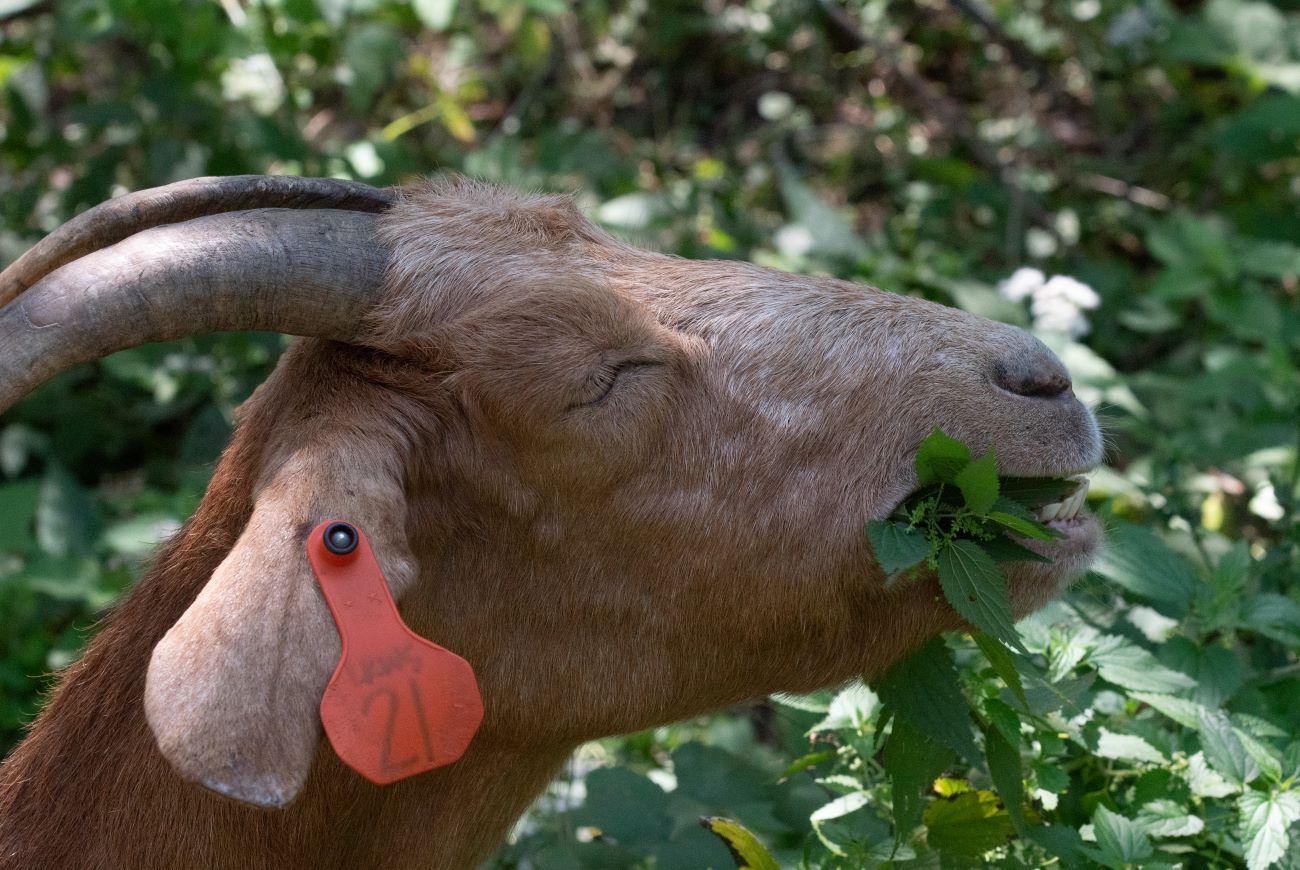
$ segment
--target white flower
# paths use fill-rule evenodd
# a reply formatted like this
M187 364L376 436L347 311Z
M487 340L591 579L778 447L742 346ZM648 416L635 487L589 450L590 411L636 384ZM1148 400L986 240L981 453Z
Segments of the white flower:
M1097 308L1101 302L1098 295L1092 288L1072 277L1064 275L1055 275L1049 279L1034 296L1058 296L1070 302L1078 308L1091 310Z
M1100 297L1091 287L1072 277L1065 275L1055 275L1048 279L1041 270L1030 267L1021 267L998 286L1000 294L1014 302L1029 298L1034 328L1040 331L1064 332L1076 339L1090 332L1090 324L1083 311L1097 308L1100 304Z
M999 285L999 292L1005 297L1013 301L1019 301L1033 294L1043 286L1047 278L1042 271L1031 267L1022 267Z

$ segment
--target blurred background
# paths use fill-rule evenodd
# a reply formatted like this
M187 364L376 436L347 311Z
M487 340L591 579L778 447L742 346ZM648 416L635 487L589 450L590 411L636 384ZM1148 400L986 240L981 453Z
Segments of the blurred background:
M1106 673L1081 696L1089 717L1024 757L1033 812L1087 840L1099 803L1135 819L1149 845L1192 866L1263 866L1241 802L1251 790L1281 808L1285 775L1300 762L1293 711L1300 707L1297 490L1300 432L1300 0L704 0L44 0L0 0L0 260L6 263L68 218L117 194L199 175L266 173L339 176L381 185L447 169L531 189L572 191L591 218L631 241L690 257L742 258L784 269L854 278L1032 328L1061 354L1106 422L1111 448L1090 500L1115 528L1112 557L1029 636L1062 677L1089 671L1088 632L1107 631L1214 690L1164 688L1263 723L1283 774L1221 795L1201 795L1181 773L1196 742L1185 722L1152 720L1124 682ZM272 368L287 339L240 333L140 348L77 369L44 386L0 420L0 754L16 744L56 670L74 658L105 612L194 508L230 431L232 411ZM1010 845L1005 811L982 851L951 845L927 810L927 832L895 838L870 689L780 700L586 747L494 862L501 867L730 867L727 851L695 823L702 813L738 816L787 864L834 866L1074 863L1041 844ZM1137 782L1164 770L1163 795L1204 820L1194 832L1142 821ZM1149 747L1097 757L1100 723ZM1153 586L1152 573L1186 579L1184 594ZM974 669L961 675L972 697L992 691ZM1299 801L1271 822L1285 837Z

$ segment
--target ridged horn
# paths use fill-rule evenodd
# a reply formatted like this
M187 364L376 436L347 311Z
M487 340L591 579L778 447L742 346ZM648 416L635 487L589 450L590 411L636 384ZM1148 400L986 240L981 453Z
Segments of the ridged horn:
M45 274L0 311L0 413L46 379L75 365L130 347L209 331L264 330L349 341L357 335L365 314L381 294L389 250L376 237L376 214L314 207L310 210L265 208L217 214L145 229L106 247L92 241L85 254ZM60 257L41 255L48 264Z
M396 192L346 180L281 176L232 176L197 178L127 194L101 204L68 221L13 262L0 275L0 308L7 304L52 271L94 251L113 245L143 230L208 215L259 208L336 209L375 213L385 211L397 198Z

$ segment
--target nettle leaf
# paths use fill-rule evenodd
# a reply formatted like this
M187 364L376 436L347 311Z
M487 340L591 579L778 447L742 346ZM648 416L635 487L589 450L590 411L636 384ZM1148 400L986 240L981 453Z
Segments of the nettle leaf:
M960 472L971 463L971 455L969 449L961 442L945 434L936 427L918 448L915 464L918 480L918 485L922 486L938 482L953 483Z
M1092 570L1118 586L1158 605L1163 605L1168 616L1185 615L1200 585L1192 569L1182 557L1175 553L1160 539L1144 528L1123 522L1115 524L1107 533L1107 542Z
M1199 732L1204 755L1210 766L1229 781L1240 786L1245 785L1259 777L1261 772L1257 763L1246 750L1226 714L1217 710L1202 709L1199 716Z
M1023 813L1024 797L1024 787L1018 733L1014 741L1009 741L1000 728L992 727L984 730L985 755L991 779L1016 831L1022 833L1027 829Z
M1093 825L1097 843L1102 854L1108 861L1122 865L1133 864L1151 856L1154 850L1149 837L1138 823L1108 809L1103 805L1098 805L1093 817Z
M879 565L888 577L887 585L904 572L918 565L929 555L930 546L921 530L910 528L904 523L882 520L872 520L867 527L867 534Z
M973 738L968 703L961 689L951 652L940 638L933 638L918 650L895 664L872 684L882 701L917 729L954 750L972 765L979 765L980 754Z
M1076 490L1080 481L1061 478L1045 478L1003 477L1000 481L1000 493L1003 497L1031 508L1036 508L1059 501Z
M998 497L987 514L990 520L1025 537L1040 540L1064 539L1066 535L1039 522L1031 511L1020 504L1004 497Z
M981 516L987 514L999 497L999 484L994 450L990 448L983 455L971 462L956 475L954 482L961 491L967 508Z
M738 822L726 818L703 816L699 821L703 827L720 838L730 851L738 870L779 870L779 864L772 855L750 831Z
M1249 870L1262 870L1272 865L1285 855L1290 845L1289 826L1300 818L1300 797L1290 792L1273 792L1267 794L1255 791L1248 791L1239 797L1237 803L1240 816L1240 834Z
M1012 652L998 639L977 631L973 636L973 640L989 662L996 674L1013 693L1027 711L1029 708L1018 668ZM1028 667L1030 663L1026 662L1024 666Z
M1095 754L1104 758L1160 764L1169 761L1161 752L1140 736L1112 732L1103 727L1099 732L1098 742Z
M1129 698L1146 704L1184 727L1195 729L1199 728L1201 712L1205 709L1203 705L1193 701L1165 694L1136 691L1130 693Z
M1018 651L1027 652L1015 630L1010 600L1005 579L994 561L978 544L963 540L954 540L938 554L938 571L940 583L947 599L956 611L978 629L1006 643Z
M884 768L890 779L894 821L898 841L907 841L912 832L921 822L927 786L953 761L953 753L913 726L906 717L896 716L884 752Z
M1170 799L1159 799L1146 804L1138 813L1137 821L1152 837L1173 837L1192 836L1201 832L1205 826L1204 820L1198 815L1189 814L1187 808Z
M1169 694L1184 689L1193 688L1198 684L1192 677L1164 666L1148 651L1120 637L1112 635L1102 635L1086 656L1103 678L1110 682L1128 689Z
M970 863L978 861L984 854L1004 844L1013 835L1013 826L1009 815L992 791L980 790L962 793L950 798L933 801L925 808L924 819L929 844L940 851L946 859L953 862Z
M1051 564L1052 560L1035 552L1012 540L1004 534L995 538L981 543L982 548L995 562L1020 561L1027 561Z
M1231 783L1209 767L1204 752L1197 752L1189 758L1184 777L1192 793L1201 798L1222 798L1241 791L1241 787Z

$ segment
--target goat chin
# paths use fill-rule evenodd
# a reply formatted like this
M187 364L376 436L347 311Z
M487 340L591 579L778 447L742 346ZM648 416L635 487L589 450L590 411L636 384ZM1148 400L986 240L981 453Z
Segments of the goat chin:
M197 512L62 679L28 736L0 770L0 867L468 867L483 859L578 742L687 717L777 690L809 690L882 669L935 633L959 623L931 580L886 590L862 528L913 489L915 448L936 425L978 449L994 446L1003 473L1070 475L1100 461L1099 430L1058 359L1025 332L966 313L853 283L785 274L737 262L691 262L626 246L586 221L566 197L528 196L452 178L374 194L325 183L193 181L181 197L154 191L53 237L0 280L0 341L17 362L0 365L0 408L58 369L118 347L185 333L194 295L147 295L168 279L217 295L193 328L282 328L305 334L241 410L236 433ZM343 767L322 741L318 710L340 643L305 559L304 535L332 516L363 527L409 626L473 664L485 719L466 756L452 765L381 789ZM1011 568L1012 601L1020 615L1039 607L1088 566L1101 537L1086 514L1040 551L1054 561ZM303 286L338 302L316 325ZM152 270L140 265L152 250L187 259ZM308 211L279 212L307 196L321 213L318 233ZM90 303L65 289L97 275ZM132 226L82 232L126 214Z

